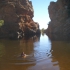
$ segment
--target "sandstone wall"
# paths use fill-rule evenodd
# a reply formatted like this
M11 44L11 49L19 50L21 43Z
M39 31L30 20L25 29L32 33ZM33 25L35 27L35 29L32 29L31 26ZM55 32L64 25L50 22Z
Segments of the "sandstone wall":
M49 23L47 31L47 33L52 39L57 40L55 39L60 40L69 40L70 38L70 5L69 7L70 1L68 0L57 0L57 2L51 2L48 8L49 14L49 16L51 20Z
M20 29L23 31L24 31L26 27L36 30L38 28L38 24L34 24L37 22L34 22L32 18L34 17L34 12L32 4L32 2L28 0L0 0L0 20L4 20L4 24L1 28L0 26L0 35L4 36L2 35L9 35L7 34L11 31L16 31Z

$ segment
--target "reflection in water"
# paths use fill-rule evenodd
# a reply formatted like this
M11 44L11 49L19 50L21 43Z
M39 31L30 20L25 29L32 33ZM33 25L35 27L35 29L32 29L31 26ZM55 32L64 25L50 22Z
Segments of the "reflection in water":
M34 42L34 54L36 59L38 60L48 58L50 55L51 57L51 43L50 43L48 38L45 34L44 37L41 35L41 38L39 42Z
M62 41L53 41L52 44L53 53L52 54L54 57L52 61L54 62L58 61L59 62L60 70L70 70L70 42ZM55 58L56 58L56 59L55 60Z
M5 48L3 44L0 43L0 59L3 55L4 57L5 52Z
M48 37L49 36L43 35L39 36L41 37L36 36L32 37L27 39L28 38L24 38L21 40L0 40L0 70L70 70L69 64L70 66L70 60L69 60L70 58L69 53L70 53L69 49L70 51L69 45L70 47L70 43L69 42L57 41L50 41ZM29 54L29 56L25 58L21 58L20 56L21 52L23 52L27 54L28 56Z

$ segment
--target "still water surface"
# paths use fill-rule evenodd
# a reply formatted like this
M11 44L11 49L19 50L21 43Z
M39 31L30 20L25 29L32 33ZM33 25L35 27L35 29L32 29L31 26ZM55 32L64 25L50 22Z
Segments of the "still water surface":
M70 42L64 41L51 41L48 37L47 35L42 35L39 37L35 36L35 37L30 38L26 40L27 39L17 40L5 40L1 39L0 42L0 70L70 70ZM20 55L23 51L28 55L30 55L25 58L20 57Z

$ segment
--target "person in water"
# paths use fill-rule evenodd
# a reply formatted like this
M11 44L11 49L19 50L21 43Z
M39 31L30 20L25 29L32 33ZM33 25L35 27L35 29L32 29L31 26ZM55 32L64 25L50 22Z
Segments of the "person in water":
M27 56L23 51L21 54L21 57L26 58Z

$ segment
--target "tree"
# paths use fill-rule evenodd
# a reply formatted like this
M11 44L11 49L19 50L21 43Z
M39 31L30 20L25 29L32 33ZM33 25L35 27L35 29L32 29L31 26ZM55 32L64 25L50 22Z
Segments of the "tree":
M0 20L0 33L1 31L1 26L5 25L4 24L4 20Z
M0 20L0 27L4 25L4 20Z

